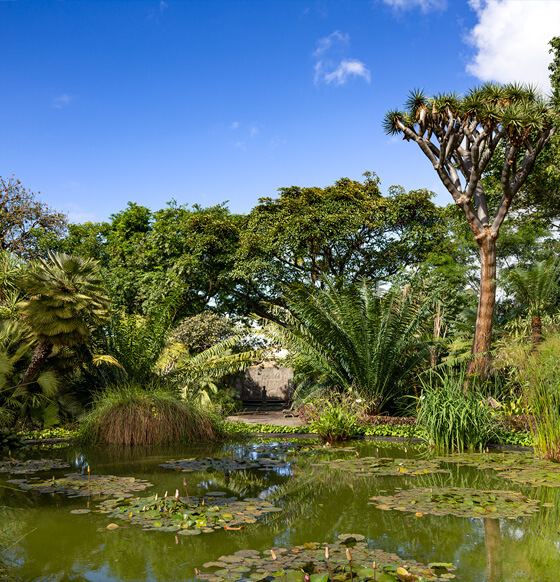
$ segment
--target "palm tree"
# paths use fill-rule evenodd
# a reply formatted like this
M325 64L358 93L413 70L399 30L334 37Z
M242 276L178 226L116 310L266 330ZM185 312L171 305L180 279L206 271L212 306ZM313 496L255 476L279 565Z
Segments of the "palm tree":
M22 381L24 385L34 381L55 346L60 347L65 346L70 347L80 345L89 338L92 326L101 324L106 320L109 301L104 290L98 261L59 253L48 252L49 261L40 259L20 281L20 287L31 298L19 304L19 310L31 331L35 344L33 355Z
M337 285L324 279L324 289L309 290L302 287L291 289L286 296L287 309L274 307L275 315L283 318L282 324L266 319L265 334L293 353L299 365L308 370L318 386L336 389L368 399L376 413L402 389L403 382L410 378L420 363L429 358L428 345L420 339L421 332L426 330L433 301L417 302L410 292L394 290L379 298L372 283L364 281L359 285Z
M531 319L531 343L538 344L542 339L542 317L548 307L552 304L559 294L560 264L554 257L537 263L531 269L527 270L520 268L513 269L506 274L506 281L510 288L515 294L517 300L526 307Z

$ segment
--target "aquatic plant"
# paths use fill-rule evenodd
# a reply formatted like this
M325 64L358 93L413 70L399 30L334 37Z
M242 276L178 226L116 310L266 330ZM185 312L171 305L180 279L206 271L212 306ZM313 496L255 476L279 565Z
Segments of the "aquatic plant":
M353 459L341 459L322 461L319 464L333 469L350 472L358 476L417 476L432 473L449 473L448 470L441 468L438 460L418 459L392 458L360 457L356 455Z
M476 489L452 487L443 487L439 488L416 488L399 492L392 495L382 495L370 497L370 504L381 510L393 510L415 513L416 517L421 517L425 514L440 515L452 515L460 517L477 518L512 518L530 515L538 510L539 501L530 499L518 492L494 490L487 491Z
M362 419L365 415L365 411L356 400L349 397L341 397L322 398L316 405L315 414L310 423L310 429L318 434L321 439L326 442L331 442L342 441L363 433L363 428Z
M99 512L107 514L142 526L144 530L175 532L181 535L196 535L221 529L228 530L240 530L247 524L256 523L259 516L270 513L283 511L266 500L251 498L241 501L236 498L222 498L211 496L201 498L189 497L180 497L178 488L173 496L168 496L167 492L161 498L158 494L145 498L120 499L103 501L99 506Z
M427 378L422 378L422 395L416 400L418 409L417 420L424 432L424 436L430 445L438 449L463 451L466 449L477 448L481 449L493 437L493 424L489 408L484 395L477 387L474 380L468 380L464 366L457 371L449 367L442 372L431 371Z
M545 341L525 360L523 368L520 374L526 406L532 410L534 421L531 425L534 440L534 449L538 456L542 458L560 462L560 362L558 358L560 351L560 338L556 337Z
M440 458L433 460L467 466L473 466L480 470L490 469L499 472L499 476L520 484L536 487L560 487L560 464L553 462L535 458L533 454L508 452L503 453L466 454Z
M145 445L183 442L215 438L214 422L210 413L180 399L170 392L160 388L145 388L136 384L125 384L104 392L95 399L92 410L87 417L79 435L79 441L86 443L103 443L137 445Z
M262 552L246 549L237 551L233 555L221 556L216 560L203 564L204 571L196 570L197 579L206 582L235 582L248 579L256 581L275 579L287 582L338 582L348 581L397 582L441 581L456 577L451 572L455 569L452 563L433 563L426 565L410 560L404 561L398 555L367 547L364 536L357 534L341 534L335 542L330 544L310 542L291 548L275 548Z
M70 465L59 459L50 459L30 460L24 461L13 459L9 459L4 461L0 461L0 474L4 473L11 474L25 474L42 471L58 469L70 468Z
M11 483L16 484L23 490L34 490L43 493L61 493L71 497L88 497L92 495L111 495L121 497L131 496L133 492L141 491L153 485L147 481L131 477L91 474L88 467L87 474L70 473L60 478L56 478L40 481L36 480L18 479L7 480Z

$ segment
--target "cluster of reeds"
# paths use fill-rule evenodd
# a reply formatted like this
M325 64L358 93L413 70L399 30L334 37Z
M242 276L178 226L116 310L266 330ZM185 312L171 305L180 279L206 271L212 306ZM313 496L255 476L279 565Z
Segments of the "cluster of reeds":
M180 399L171 392L158 388L147 389L135 384L127 384L105 391L95 399L92 410L87 417L80 433L80 441L90 443L141 445L149 445L215 439L214 421L209 413L194 405Z
M422 380L422 394L417 400L418 407L417 422L423 429L428 443L438 449L451 450L481 449L489 440L493 433L493 425L490 408L486 396L477 385L475 380L467 378L465 366L456 370L449 368L441 372L432 372L428 378Z
M526 408L531 410L533 417L531 428L533 434L535 451L539 457L560 462L560 362L558 358L560 351L560 339L556 338L545 342L532 354L527 358L521 375Z

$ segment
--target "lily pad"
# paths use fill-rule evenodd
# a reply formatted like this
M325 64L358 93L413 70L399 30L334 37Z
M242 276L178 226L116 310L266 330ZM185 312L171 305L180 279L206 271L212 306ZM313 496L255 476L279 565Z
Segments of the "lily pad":
M511 491L486 491L475 489L447 487L439 488L416 488L399 492L392 496L375 496L370 499L370 504L381 510L396 510L418 514L449 515L472 518L513 518L531 515L538 510L539 501L532 500L519 493Z
M156 529L160 531L175 531L183 535L191 535L185 532L197 532L210 533L219 529L232 530L241 529L244 525L257 522L257 518L266 514L281 510L265 500L259 499L246 499L242 501L230 498L213 498L207 497L203 499L162 497L156 495L145 498L123 498L106 500L99 504L99 512L108 514L141 526L145 529ZM228 561L242 562L243 558L239 556L235 556ZM218 561L226 561L220 557Z
M321 466L325 465L333 469L348 471L360 476L415 476L433 473L449 473L448 470L441 468L439 461L435 460L393 458L359 457L348 459L340 459L321 461L317 464Z
M456 568L451 564L437 563L434 568L410 560L404 561L399 556L376 549L369 548L361 534L342 534L335 543L328 544L329 558L328 565L325 555L326 543L310 542L290 548L274 548L268 551L241 550L230 556L221 556L217 562L210 562L203 565L204 571L197 574L197 579L206 582L253 580L276 579L285 582L303 582L307 574L310 582L326 582L332 576L334 580L350 581L349 572L352 568L352 579L358 582L372 580L387 582L428 580L433 581L449 580L455 576L451 572ZM351 539L353 544L350 550L348 544ZM351 552L349 563L347 551ZM375 570L372 566L375 561Z
M560 464L536 458L532 454L516 453L471 453L437 458L439 462L455 463L459 465L472 466L481 470L488 469L498 471L501 477L524 485L554 487L560 487Z
M124 477L109 475L84 475L77 473L70 473L61 478L41 481L18 479L12 479L7 482L17 484L22 490L34 490L46 493L62 493L70 497L81 497L93 495L111 495L121 497L131 496L133 492L141 491L153 485L147 481L131 477Z
M277 465L271 467L272 460L266 457L251 459L243 457L224 457L222 458L197 458L177 460L171 460L159 466L169 469L178 470L183 472L202 471L212 472L217 471L234 471L250 469L267 469L283 467L287 464L276 461Z
M11 460L0 461L0 473L21 474L25 474L50 470L71 468L69 464L59 459L51 459L29 460L25 461L10 459Z

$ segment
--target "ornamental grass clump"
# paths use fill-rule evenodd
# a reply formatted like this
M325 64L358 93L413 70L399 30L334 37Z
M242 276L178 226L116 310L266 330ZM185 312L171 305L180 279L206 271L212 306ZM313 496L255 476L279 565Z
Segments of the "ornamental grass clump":
M172 393L161 388L145 388L132 384L115 386L104 392L95 399L92 411L88 415L78 437L81 442L94 443L139 445L150 445L215 439L216 435L213 419L208 412L178 398Z
M476 385L476 380L468 379L464 367L457 372L449 368L444 373L431 372L427 380L422 380L422 394L418 399L417 422L423 430L425 438L432 447L442 450L453 450L480 449L489 441L493 434L493 426L490 408L483 393Z
M560 338L556 337L547 340L542 344L528 357L520 374L526 408L531 410L534 419L530 424L534 439L534 448L537 455L541 458L560 462Z

